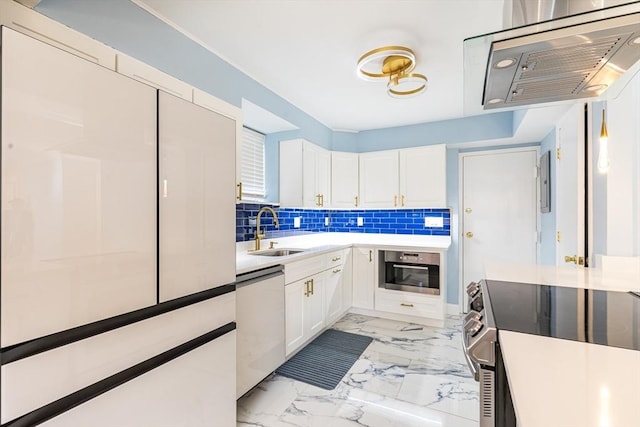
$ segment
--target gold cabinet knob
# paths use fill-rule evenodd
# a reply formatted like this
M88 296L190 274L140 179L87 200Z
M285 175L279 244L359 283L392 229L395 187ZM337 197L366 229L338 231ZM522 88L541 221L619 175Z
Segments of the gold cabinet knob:
M468 232L465 234L467 238L471 239L473 237L473 233L472 232Z

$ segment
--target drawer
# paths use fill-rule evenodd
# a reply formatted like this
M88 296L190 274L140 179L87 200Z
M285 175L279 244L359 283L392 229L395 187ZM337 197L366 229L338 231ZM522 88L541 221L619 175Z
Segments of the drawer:
M375 310L399 314L438 319L443 319L443 304L440 296L422 295L408 292L394 291L378 290L376 294L375 305Z
M325 254L326 260L326 269L331 268L337 267L345 263L346 253L349 249L346 249Z
M226 294L104 333L13 362L3 365L1 369L2 383L2 424L110 376L235 320L236 303L234 291Z
M285 284L289 284L322 271L327 268L326 265L326 254L321 254L313 257L285 264Z

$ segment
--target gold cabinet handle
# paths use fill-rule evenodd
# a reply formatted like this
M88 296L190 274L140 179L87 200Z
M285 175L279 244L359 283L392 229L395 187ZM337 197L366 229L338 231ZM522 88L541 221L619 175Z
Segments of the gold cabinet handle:
M311 295L314 295L314 279L310 279L311 291Z
M397 207L397 202L398 196L396 195L394 195L394 204L393 202L394 207Z
M404 207L405 205L405 197L403 194L401 197L401 206Z
M465 235L466 237L470 239L473 238L473 233L471 232L467 232Z
M236 199L241 201L242 200L242 196L243 186L242 182L239 182L236 186L238 189L238 194L236 197Z
M323 208L324 204L324 196L322 193L320 196L320 206L322 206Z
M305 294L304 292L305 297L309 297L311 294L311 290L310 286L311 282L312 281L308 280L304 282L305 284Z
M369 250L369 262L372 262L372 250Z
M355 196L355 207L358 207L359 203L359 197L357 196Z
M577 264L578 260L577 254L573 256L566 256L564 257L565 263L572 263Z
M341 272L341 269L335 269L334 268L333 273L337 273Z
M339 257L334 257L332 258L332 262L338 261L342 258L338 256Z
M399 305L406 307L414 307L414 305L409 303L402 303Z

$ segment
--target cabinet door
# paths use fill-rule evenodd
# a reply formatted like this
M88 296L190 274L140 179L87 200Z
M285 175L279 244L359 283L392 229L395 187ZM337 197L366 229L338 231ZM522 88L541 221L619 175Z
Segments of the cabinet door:
M352 208L359 206L359 156L357 153L331 152L331 203L332 207Z
M376 264L375 259L377 255L377 251L369 248L353 247L353 307L374 310L374 294L377 281L376 268Z
M0 332L2 347L145 307L156 302L156 91L149 87L5 27L2 27L2 76L0 93L2 97L1 261Z
M232 331L167 363L66 412L41 424L48 427L91 426L96 427L121 426L221 426L230 427L236 424L235 378L236 372L235 350L236 332Z
M303 207L303 164L302 160L303 156L303 151L302 140L292 140L280 141L279 146L279 193L280 205L283 207Z
M117 72L127 76L161 90L191 102L193 98L193 91L192 86L145 63L124 54L117 53Z
M310 337L321 331L325 325L324 293L326 288L327 276L321 273L313 276L309 278L310 282L311 293L308 298L305 299L305 319L307 323L305 325L305 339Z
M302 151L302 185L303 207L320 207L320 199L316 183L318 150L316 146L304 140Z
M235 133L235 121L231 119L160 91L159 102L160 200L160 302L233 282L235 278L235 236L234 232L235 214L235 177L234 173Z
M286 354L289 355L301 345L305 339L305 300L307 299L306 292L307 286L304 279L285 286L285 326Z
M342 311L343 313L347 311L352 307L353 303L353 253L352 249L347 249L344 253L344 263L342 267L342 284L343 296L342 300L343 304Z
M236 203L242 203L241 185L242 155L242 110L234 105L229 104L210 94L201 90L193 88L193 103L230 118L235 121L235 137L236 159L236 169L235 167L237 195L236 196Z
M446 146L443 144L431 146L400 150L400 205L409 207L440 208L447 206L446 199Z
M331 169L331 156L329 151L322 148L316 148L315 181L316 193L320 195L320 207L327 207L331 206L331 196L330 192L331 184L331 177L330 173Z
M398 185L398 150L387 151L364 153L359 156L360 187L361 207L376 208L382 208L397 207L399 202Z
M329 325L335 322L343 311L343 266L339 265L334 267L331 269L324 272L325 280L324 297L325 295L325 314L326 324Z

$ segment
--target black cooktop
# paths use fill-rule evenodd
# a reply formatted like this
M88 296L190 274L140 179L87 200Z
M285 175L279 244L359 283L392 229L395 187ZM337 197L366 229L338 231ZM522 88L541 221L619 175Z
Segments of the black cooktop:
M497 329L585 342L636 350L640 350L640 297L629 292L605 291L566 287L485 280L486 288Z

